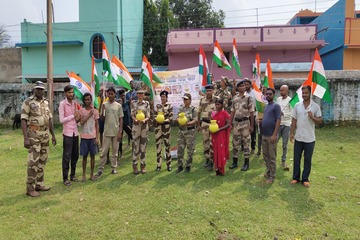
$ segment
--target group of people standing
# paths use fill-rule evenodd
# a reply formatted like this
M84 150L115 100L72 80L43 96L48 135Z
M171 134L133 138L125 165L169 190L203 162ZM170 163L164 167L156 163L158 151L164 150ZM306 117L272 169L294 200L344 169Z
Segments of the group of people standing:
M260 129L262 140L260 145L266 165L265 175L267 184L275 180L276 164L276 147L278 140L282 137L282 167L287 170L286 160L288 139L295 140L294 153L294 170L292 184L302 182L305 187L309 187L309 176L311 168L311 160L315 142L315 125L322 122L320 107L311 100L311 87L303 87L303 102L298 103L292 111L290 107L287 85L280 87L280 97L274 102L275 90L268 87L264 92L267 102L262 118L256 119L256 102L251 81L246 79L234 84L232 93L228 88L228 79L223 77L218 88L211 84L207 85L197 107L191 105L192 96L188 92L183 95L183 102L177 111L186 118L186 122L179 125L177 143L178 173L184 171L190 173L196 144L196 131L201 132L203 142L204 166L210 171L216 170L216 176L224 176L226 163L230 158L229 148L231 131L233 131L232 146L232 163L230 169L238 168L239 152L243 151L244 161L241 171L247 171L250 166L250 155L254 150L252 141L256 127ZM63 182L67 187L76 180L76 166L80 154L83 158L82 165L83 169L81 181L86 181L86 172L87 156L90 155L91 165L90 180L94 181L102 175L107 159L110 158L111 174L117 174L118 154L122 154L122 146L123 130L127 133L129 141L132 141L132 168L135 175L146 173L146 147L148 140L149 124L151 120L154 127L157 159L156 172L161 170L164 155L167 171L172 171L170 150L171 144L171 126L173 122L173 107L168 101L168 91L161 91L160 96L161 102L154 106L147 98L145 89L135 90L131 83L133 89L125 94L124 90L119 91L119 102L115 100L117 92L113 86L106 89L106 95L101 92L98 99L99 110L94 107L91 94L85 94L82 99L84 104L83 108L74 101L74 88L69 85L64 88L65 99L59 104L59 118L63 128L63 155L62 160ZM52 136L52 144L57 144L47 100L43 96L45 88L43 82L35 82L34 95L24 101L22 109L22 127L24 138L24 146L29 149L27 187L26 194L33 197L39 196L39 191L47 191L51 189L44 185L44 168L47 158L49 143L49 131ZM95 155L99 150L100 145L100 163L95 175ZM300 159L304 151L304 170L300 178ZM209 127L211 122L216 122L217 130L210 132ZM156 116L163 114L163 119L158 122ZM187 148L187 160L183 157ZM141 118L136 117L139 113L143 114ZM80 152L79 149L79 134L80 136ZM112 152L110 157L109 151L110 147Z

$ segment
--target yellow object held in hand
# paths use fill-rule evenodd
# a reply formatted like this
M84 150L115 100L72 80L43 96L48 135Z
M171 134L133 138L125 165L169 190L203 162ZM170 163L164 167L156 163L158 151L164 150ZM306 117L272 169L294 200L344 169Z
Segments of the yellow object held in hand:
M160 111L160 113L159 111L155 119L156 121L156 122L160 123L164 123L165 117L164 118L164 113Z
M185 125L187 122L187 117L186 117L184 112L180 112L182 113L179 113L178 117L178 121L179 125Z
M142 110L137 110L136 119L139 121L141 121L145 119L145 115Z
M211 124L210 122L209 128L210 132L214 133L218 131L219 127L217 123L216 124L216 120L210 120Z

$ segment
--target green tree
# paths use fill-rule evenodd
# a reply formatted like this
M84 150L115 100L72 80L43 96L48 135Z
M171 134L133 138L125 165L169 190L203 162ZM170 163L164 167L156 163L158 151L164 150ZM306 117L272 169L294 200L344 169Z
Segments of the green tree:
M158 20L157 33L154 37L155 40L152 53L149 57L154 64L159 65L168 65L168 57L166 51L167 34L170 29L174 28L177 23L174 19L173 15L169 8L169 0L157 0L155 3L157 7L158 11Z
M0 48L4 48L4 47L8 46L9 43L11 38L10 35L8 35L4 27L2 26L0 26Z
M155 42L154 37L158 30L158 13L155 4L151 1L153 0L144 0L144 11L143 26L144 30L143 39L143 55L149 56L147 55L151 54L154 43Z
M170 8L174 14L175 18L177 18L179 23L179 27L182 29L201 28L205 28L224 27L224 23L225 15L224 11L220 10L217 13L212 7L212 0L170 0Z
M144 0L144 21L143 54L146 55L151 64L159 66L168 65L168 57L166 51L167 34L170 29L176 29L203 28L224 27L225 13L221 10L217 12L211 8L212 0Z

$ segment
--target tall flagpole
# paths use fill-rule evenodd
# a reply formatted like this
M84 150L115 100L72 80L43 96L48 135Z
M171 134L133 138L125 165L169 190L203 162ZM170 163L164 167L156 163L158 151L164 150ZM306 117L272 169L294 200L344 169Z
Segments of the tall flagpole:
M53 51L52 30L52 22L53 18L52 5L52 0L47 0L47 74L48 92L47 94L48 98L50 111L53 116L54 111L53 104L53 55Z

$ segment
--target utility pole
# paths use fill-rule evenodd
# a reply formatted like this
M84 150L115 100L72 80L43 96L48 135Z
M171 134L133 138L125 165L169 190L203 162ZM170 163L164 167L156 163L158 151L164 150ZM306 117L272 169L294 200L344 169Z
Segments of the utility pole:
M53 19L52 4L52 0L47 0L47 76L48 92L47 96L48 98L50 111L53 116L54 111L53 104L53 50L52 29L52 23Z

